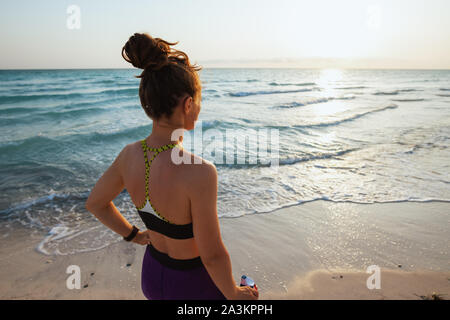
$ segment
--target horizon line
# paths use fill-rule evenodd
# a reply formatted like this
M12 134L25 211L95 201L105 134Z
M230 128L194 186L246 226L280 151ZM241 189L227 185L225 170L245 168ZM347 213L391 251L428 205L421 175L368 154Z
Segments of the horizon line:
M204 69L291 69L314 70L330 69L347 70L425 70L446 71L450 70L450 68L424 68L392 67L372 67L374 68L366 67L306 67L284 66L286 67L278 66L213 66L211 67L202 67L201 71ZM58 70L144 70L140 69L131 67L76 67L72 68L0 68L0 71L35 71Z

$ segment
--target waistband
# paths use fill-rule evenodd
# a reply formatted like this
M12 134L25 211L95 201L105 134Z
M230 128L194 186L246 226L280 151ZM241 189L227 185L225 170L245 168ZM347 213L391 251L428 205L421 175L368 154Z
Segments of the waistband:
M152 257L159 261L163 265L169 268L180 270L187 270L192 269L203 266L200 256L195 258L189 259L175 259L171 257L166 254L159 251L150 244L148 244L147 247Z

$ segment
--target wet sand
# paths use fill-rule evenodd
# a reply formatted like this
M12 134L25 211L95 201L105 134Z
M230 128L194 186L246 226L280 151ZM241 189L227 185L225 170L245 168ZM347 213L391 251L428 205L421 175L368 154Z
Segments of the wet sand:
M222 237L232 259L233 273L237 282L242 274L247 274L255 280L260 291L260 299L421 299L435 292L447 299L450 292L450 261L449 257L450 229L450 204L442 202L415 203L411 202L374 204L335 203L327 201L315 201L268 213L241 217L220 219ZM37 252L36 248L44 236L25 229L18 229L10 236L3 238L0 244L0 299L145 299L141 291L140 282L141 265L145 247L133 243L119 242L100 250L65 256L48 256ZM66 280L70 275L65 272L70 265L79 265L81 273L81 289L67 289ZM374 264L380 268L380 289L368 289L366 268Z

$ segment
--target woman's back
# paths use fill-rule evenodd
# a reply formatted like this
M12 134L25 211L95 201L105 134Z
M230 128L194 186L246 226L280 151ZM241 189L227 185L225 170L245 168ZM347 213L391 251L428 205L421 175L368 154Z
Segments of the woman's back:
M192 223L192 218L190 204L189 194L188 190L198 170L197 166L201 166L205 164L192 165L183 163L175 164L171 158L171 152L177 152L181 156L187 153L191 159L195 157L185 150L178 149L169 149L158 153L154 158L149 167L148 192L150 203L157 212L171 223L177 225L183 225ZM140 141L131 144L127 151L125 163L127 163L126 170L124 174L124 184L134 204L137 208L141 208L146 202L145 156ZM187 259L198 257L199 253L194 238L184 239L175 239L167 236L155 231L150 230L150 236L153 246L158 250L167 254L171 257L177 259ZM147 151L147 156L149 160L156 154L152 151ZM152 147L158 147L163 144L154 144L147 142L147 146Z
M141 281L143 293L148 299L194 299L257 298L257 291L237 287L232 274L230 257L221 239L217 208L217 171L213 164L187 152L182 148L183 134L179 135L174 142L173 135L180 130L193 130L201 109L201 84L197 66L191 65L186 54L169 47L175 44L144 34L135 33L126 43L122 50L122 57L136 67L142 69L139 93L142 108L153 123L151 134L145 139L127 145L93 188L86 204L103 223L123 236L125 240L147 245L143 259ZM140 231L123 217L111 202L124 188L128 191L138 213L148 230ZM179 164L172 160L171 154L176 154L184 160Z

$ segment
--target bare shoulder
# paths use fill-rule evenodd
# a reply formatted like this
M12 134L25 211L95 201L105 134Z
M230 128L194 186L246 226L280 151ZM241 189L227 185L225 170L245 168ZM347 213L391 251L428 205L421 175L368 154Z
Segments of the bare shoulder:
M118 155L116 159L120 168L124 173L126 169L129 165L136 157L140 149L142 151L141 146L139 141L135 142L133 142L126 145L123 148Z
M139 147L139 142L133 142L126 145L125 145L120 153L122 155L123 159L127 159L127 157L128 157L135 152Z
M185 150L183 150L183 156L186 161L185 161L184 165L189 167L192 171L196 173L200 173L202 172L206 174L217 173L215 165L211 162L197 155L191 153Z
M194 164L195 169L194 169L196 176L196 180L200 182L202 181L215 182L217 179L217 170L214 164L206 159L202 159L202 162L198 164Z
M132 159L129 157L137 156L138 154L142 154L142 147L141 140L137 140L139 141L132 142L126 145L122 150L122 152L128 160Z
M191 153L183 149L183 157L185 161L182 165L187 179L190 183L189 182L190 187L194 187L199 186L206 184L216 183L217 179L217 169L213 163L201 157Z
M141 149L142 151L142 147L141 140L137 140L139 141L132 142L128 144L124 147L125 148L123 149L128 148L128 150L132 150Z

